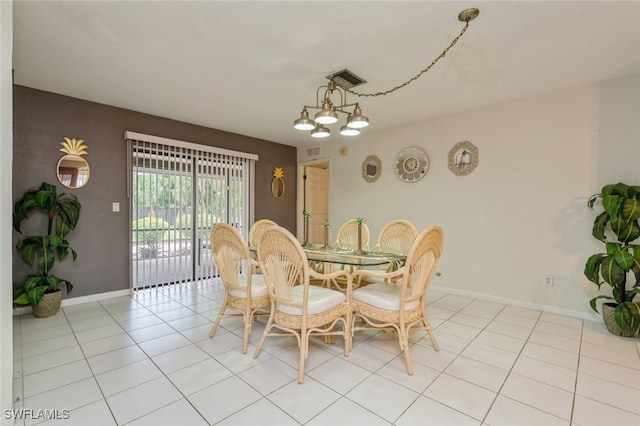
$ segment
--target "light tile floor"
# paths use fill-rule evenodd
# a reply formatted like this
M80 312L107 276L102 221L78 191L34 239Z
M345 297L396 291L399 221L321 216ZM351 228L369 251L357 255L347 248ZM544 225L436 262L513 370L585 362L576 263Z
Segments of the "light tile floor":
M302 425L470 425L522 425L640 426L640 340L611 336L601 323L432 291L428 295L427 312L442 350L436 353L423 333L413 335L414 376L406 375L403 356L392 333L357 333L350 357L343 356L340 338L331 346L318 339L312 343L303 385L297 383L298 353L294 338L269 338L257 360L251 356L265 324L262 319L255 323L248 354L242 355L241 320L225 319L213 340L207 336L223 295L219 284L183 286L65 307L54 318L36 319L29 314L14 318L14 388L16 409L32 409L33 419L19 420L15 424L114 425ZM43 420L41 409L56 410L63 420Z

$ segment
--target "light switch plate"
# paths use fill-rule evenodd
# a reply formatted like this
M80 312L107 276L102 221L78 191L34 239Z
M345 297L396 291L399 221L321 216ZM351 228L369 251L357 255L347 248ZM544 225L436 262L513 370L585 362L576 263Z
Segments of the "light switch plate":
M112 205L112 211L115 212L119 212L120 210L120 206L119 202L113 202Z

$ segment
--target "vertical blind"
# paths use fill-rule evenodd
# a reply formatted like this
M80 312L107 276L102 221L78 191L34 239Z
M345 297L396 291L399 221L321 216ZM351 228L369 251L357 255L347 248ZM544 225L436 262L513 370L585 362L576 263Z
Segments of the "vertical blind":
M132 132L126 132L125 137L128 147L129 172L131 284L133 290L170 285L185 284L214 278L218 275L210 252L209 235L214 223L229 223L235 226L246 239L249 225L253 220L253 198L256 155L238 152Z

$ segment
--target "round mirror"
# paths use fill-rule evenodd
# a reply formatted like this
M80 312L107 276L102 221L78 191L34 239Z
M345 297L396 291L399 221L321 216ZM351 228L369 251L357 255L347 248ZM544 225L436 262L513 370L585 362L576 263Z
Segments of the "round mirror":
M375 155L369 155L364 161L362 165L362 176L366 182L375 182L379 177L381 173L381 160Z
M274 167L273 172L273 178L271 186L272 195L276 198L281 198L283 195L285 190L284 171L282 167Z
M58 162L56 170L59 182L64 186L71 189L75 189L83 187L88 182L90 175L90 170L88 162L82 157L78 155L66 154Z
M283 179L281 178L273 178L271 188L273 196L277 198L281 198L283 196L285 189L285 183Z

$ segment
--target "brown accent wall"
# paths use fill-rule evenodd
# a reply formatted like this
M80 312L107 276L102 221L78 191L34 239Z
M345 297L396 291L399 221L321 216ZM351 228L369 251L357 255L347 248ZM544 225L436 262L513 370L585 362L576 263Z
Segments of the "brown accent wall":
M14 202L26 189L39 186L44 181L58 185L58 192L68 192L77 196L83 207L78 227L67 238L78 254L77 262L67 260L54 266L54 274L72 281L75 287L69 298L129 288L129 254L126 144L123 137L126 130L234 150L253 153L259 155L256 170L255 219L268 218L294 232L295 228L296 190L296 148L289 146L96 103L20 86L14 86L13 173L12 189ZM85 187L75 190L66 189L58 182L55 171L57 162L62 155L60 143L65 136L84 139L88 147L87 159L91 172L90 179ZM275 166L284 167L287 190L282 198L276 199L271 194L272 171ZM22 280L30 271L14 250L13 263L13 279L17 282ZM122 210L118 213L112 213L112 202L119 202ZM14 230L13 239L14 247L19 235ZM32 225L25 222L26 230Z

